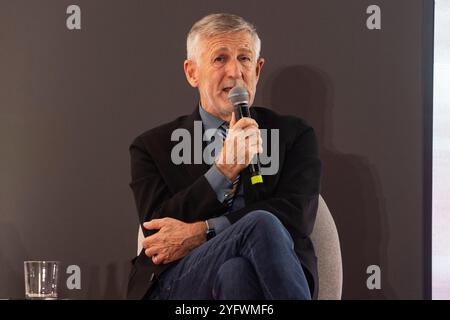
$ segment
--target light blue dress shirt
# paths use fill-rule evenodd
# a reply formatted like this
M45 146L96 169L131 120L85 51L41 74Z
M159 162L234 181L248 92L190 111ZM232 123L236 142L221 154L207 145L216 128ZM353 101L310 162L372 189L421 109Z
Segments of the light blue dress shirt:
M209 170L204 175L207 180L216 194L218 201L223 203L227 194L232 190L232 181L222 174L215 164L211 161L213 163ZM212 129L218 129L221 125L225 123L223 120L216 117L204 110L199 103L199 113L205 130ZM230 225L230 221L225 217L228 212L219 217L213 218L207 220L208 226L215 229L216 234L220 233ZM242 183L239 183L239 186L233 200L233 204L231 210L232 211L239 209L245 206ZM216 134L215 139L220 138Z

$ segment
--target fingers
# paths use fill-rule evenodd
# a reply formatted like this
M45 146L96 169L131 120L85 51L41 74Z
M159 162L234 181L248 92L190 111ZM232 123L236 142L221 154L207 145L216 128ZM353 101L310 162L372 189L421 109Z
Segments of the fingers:
M144 228L149 230L160 229L164 226L169 222L170 222L170 218L163 218L159 219L153 219L149 221L143 223L143 226Z
M145 254L149 257L151 257L157 254L157 250L154 248L149 248L145 249Z
M151 258L153 263L158 265L159 264L165 264L171 262L170 258L169 257L166 252L163 251L165 250L160 250L160 252L155 254L152 254L151 249L147 249L145 252L148 257Z
M244 131L243 129L244 137L244 138L253 140L256 142L258 142L260 140L262 140L261 137L259 129L252 126L251 127L247 127Z
M153 256L152 259L153 263L158 265L159 264L166 264L170 262L171 262L170 258L164 256L160 254Z
M232 165L248 165L252 160L255 155L263 152L262 144L260 139L253 135L246 137L243 131L236 139L234 144L229 143L226 147L226 152L222 153L220 157L217 159L217 163L221 164Z
M231 143L231 141L236 141L236 140L240 141L243 137L244 139L253 136L257 139L261 141L261 134L259 128L257 124L253 119L247 118L243 118L237 122L237 123L233 128L229 130L226 140L226 142Z
M162 228L162 224L160 220L161 219L154 219L143 223L143 227L148 230L160 229Z
M233 111L232 113L229 127L232 128L236 123L236 121L235 112Z
M145 254L150 258L151 258L154 263L157 264L163 263L165 260L165 251L168 251L161 248L151 247L146 249L145 250Z
M159 232L156 233L144 238L141 243L143 249L151 249L153 250L151 255L153 255L158 252L154 249L161 245L161 244L165 242L161 239Z
M247 144L248 142L249 148L253 148L249 151L254 155L255 154L259 154L263 153L263 149L262 140L259 134L252 134L246 137L246 142ZM255 149L254 154L252 151L254 147Z
M229 130L226 140L226 144L227 143L231 144L236 142L237 141L235 140L240 141L251 136L255 136L253 137L261 141L261 135L258 127L257 127L252 124L253 125L246 126L242 128L235 126L235 128Z
M150 256L154 264L160 264L164 262L164 259L162 255L160 254L155 254L157 255Z
M227 164L231 165L236 164L248 164L255 155L263 152L261 133L255 126L252 125L243 130L241 129L234 129L230 130L221 153L216 161L220 164Z
M254 119L246 117L244 117L240 119L236 122L235 118L235 114L233 111L232 115L232 119L230 122L230 129L244 129L249 126L253 126L257 128L259 128L258 124L257 123Z
M252 127L245 130L240 130L231 135L226 147L229 148L229 151L237 152L238 153L245 152L246 149L253 146L258 146L258 153L262 153L262 140L260 132L257 128ZM233 148L233 150L230 149Z
M162 259L159 259L161 258L157 255L153 256L152 255L152 260L154 264L160 264Z

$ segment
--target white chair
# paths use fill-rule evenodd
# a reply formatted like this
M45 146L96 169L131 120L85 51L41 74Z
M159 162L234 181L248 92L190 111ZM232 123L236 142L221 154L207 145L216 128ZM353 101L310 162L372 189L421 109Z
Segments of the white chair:
M337 229L332 216L323 198L320 195L317 215L315 225L311 237L315 250L316 255L318 259L318 267L319 283L318 300L341 300L343 277L342 262L340 244ZM137 252L138 256L142 249L142 241L144 238L141 228L139 227L138 235Z
M318 259L318 267L319 283L318 300L340 300L342 293L343 276L342 261L340 245L337 229L332 216L323 198L320 195L317 215L314 228L311 237L315 250L316 255Z

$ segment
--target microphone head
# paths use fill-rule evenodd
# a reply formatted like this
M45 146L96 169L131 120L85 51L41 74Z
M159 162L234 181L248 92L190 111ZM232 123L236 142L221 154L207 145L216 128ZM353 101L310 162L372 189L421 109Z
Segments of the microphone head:
M248 104L249 100L249 96L248 92L244 87L236 86L231 89L228 95L228 97L230 101L233 105L244 104Z

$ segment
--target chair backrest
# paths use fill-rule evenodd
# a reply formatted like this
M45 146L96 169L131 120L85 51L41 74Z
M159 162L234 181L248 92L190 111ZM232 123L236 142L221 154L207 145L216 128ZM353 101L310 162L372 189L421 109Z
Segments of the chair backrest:
M139 255L142 249L142 242L144 239L144 235L140 226L138 228L138 232L137 249L137 255Z
M318 300L337 300L341 299L343 278L342 263L340 244L337 229L332 216L323 198L320 195L317 215L315 225L311 237L318 260L319 285ZM138 231L137 252L138 256L142 248L142 241L144 237L140 226Z
M318 300L341 300L343 278L342 259L339 239L337 229L332 216L323 198L320 195L316 221L311 237L318 260L319 289L318 296Z

